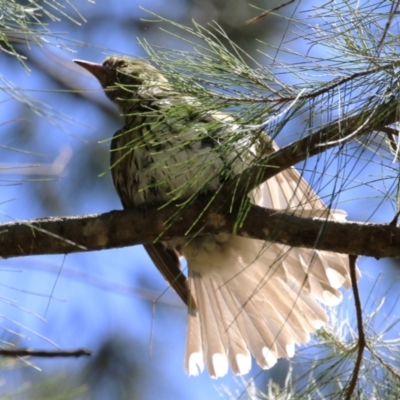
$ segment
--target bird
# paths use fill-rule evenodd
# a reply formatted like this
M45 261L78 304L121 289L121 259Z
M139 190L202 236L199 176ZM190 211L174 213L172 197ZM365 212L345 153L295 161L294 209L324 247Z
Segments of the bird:
M149 256L169 284L177 293L188 308L186 348L184 367L189 376L197 376L206 368L211 378L224 377L230 369L235 375L245 375L251 371L253 358L262 369L269 369L281 358L290 359L295 353L295 346L307 343L314 332L329 323L325 306L335 306L342 301L341 287L348 289L351 285L350 268L347 255L313 249L298 248L221 232L201 236L144 244ZM146 60L109 55L102 64L79 60L73 60L97 78L109 99L116 104L126 124L113 135L110 161L112 178L124 208L144 208L150 205L162 205L175 200L186 200L205 193L216 193L226 180L239 174L260 156L260 151L277 152L278 146L263 132L250 141L240 128L240 121L231 114L202 106L202 98L183 92ZM293 166L263 182L249 194L250 201L256 205L281 211L290 210L298 215L340 221L345 220L345 212L329 209ZM182 259L187 262L187 275L182 272ZM226 145L232 137L238 138L230 146ZM357 279L361 276L357 267Z

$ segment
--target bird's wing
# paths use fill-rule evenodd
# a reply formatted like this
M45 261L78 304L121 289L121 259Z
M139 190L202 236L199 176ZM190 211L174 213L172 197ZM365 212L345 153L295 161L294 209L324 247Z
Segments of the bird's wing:
M194 301L189 292L186 276L182 273L179 258L175 252L167 248L161 243L155 243L151 244L143 244L150 257L167 282L177 293L186 305L193 307L195 307Z
M129 209L134 207L131 190L132 190L126 177L126 171L130 170L130 160L128 148L130 136L125 133L130 131L129 127L124 126L114 134L111 146L111 161L110 159L112 177L119 196L124 209ZM150 257L167 282L177 293L181 298L185 304L195 307L195 303L188 290L187 279L180 269L180 262L176 253L172 250L167 248L161 243L155 243L151 244L145 244L144 246Z

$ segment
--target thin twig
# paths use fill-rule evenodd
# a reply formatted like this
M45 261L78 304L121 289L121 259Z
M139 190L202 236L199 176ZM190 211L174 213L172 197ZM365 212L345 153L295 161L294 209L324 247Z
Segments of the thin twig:
M377 66L378 67L356 72L352 74L341 78L335 79L327 83L323 83L321 87L303 94L298 98L299 100L306 99L314 99L339 87L346 83L361 77L367 76L388 69L393 69L399 66L400 62L395 62L389 64ZM295 100L298 95L273 97L272 96L266 97L251 98L247 97L234 97L218 93L212 93L213 99L217 99L230 101L234 101L238 103L273 103L271 104L283 103Z
M382 34L381 38L377 47L377 52L379 56L385 42L385 40L389 32L389 29L394 19L394 16L398 14L399 2L397 1L393 1L391 5L391 9L389 13L388 12L388 16L385 27Z
M89 356L93 353L91 351L86 349L69 350L58 350L54 351L42 350L37 350L25 348L26 349L0 349L0 356L7 357L20 357L25 356L42 357L46 357L50 358L55 357L72 357Z
M358 334L357 353L357 357L353 372L352 378L348 386L346 391L346 395L345 399L350 400L353 394L356 387L361 366L363 356L363 352L366 346L365 335L363 325L362 310L358 287L357 283L356 270L356 262L357 256L353 255L349 255L349 262L350 274L355 305L357 321Z
M246 25L255 23L257 22L269 14L278 10L294 2L296 0L289 0L288 2L281 4L271 9L264 12L253 18L246 21L245 23Z

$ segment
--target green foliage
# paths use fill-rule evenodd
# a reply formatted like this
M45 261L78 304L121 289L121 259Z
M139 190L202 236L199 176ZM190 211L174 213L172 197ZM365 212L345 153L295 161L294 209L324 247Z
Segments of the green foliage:
M51 46L68 51L72 51L66 44L67 41L61 35L54 32L52 24L59 22L63 19L67 19L78 25L86 21L72 3L68 0L57 1L51 0L44 2L36 0L32 0L24 4L15 0L4 0L0 2L1 19L0 20L0 53L4 53L16 57L28 74L30 71L26 63L26 57L18 51L18 46L22 45L30 48L33 46ZM22 103L28 107L35 113L40 116L46 116L48 120L57 125L59 124L60 120L71 122L67 116L63 115L51 107L32 96L12 82L5 78L0 73L0 89L16 100Z
M13 55L27 68L24 62L25 57L22 57L15 45L19 43L24 43L28 46L34 44L39 46L53 44L62 49L69 49L58 35L51 30L47 21L58 22L62 19L68 19L78 25L82 22L86 22L84 18L69 0L58 1L52 0L44 2L36 0L31 0L26 4L22 4L14 0L3 0L0 5L1 9L0 30L0 51Z

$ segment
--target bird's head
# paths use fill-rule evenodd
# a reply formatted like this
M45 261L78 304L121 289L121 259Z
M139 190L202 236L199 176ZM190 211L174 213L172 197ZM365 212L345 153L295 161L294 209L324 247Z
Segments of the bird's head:
M128 109L133 100L143 98L150 98L155 95L161 90L165 90L167 86L167 80L156 69L146 62L142 60L111 56L109 57L101 64L80 60L73 61L84 68L95 76L101 84L106 94L111 100L117 104L122 111Z

